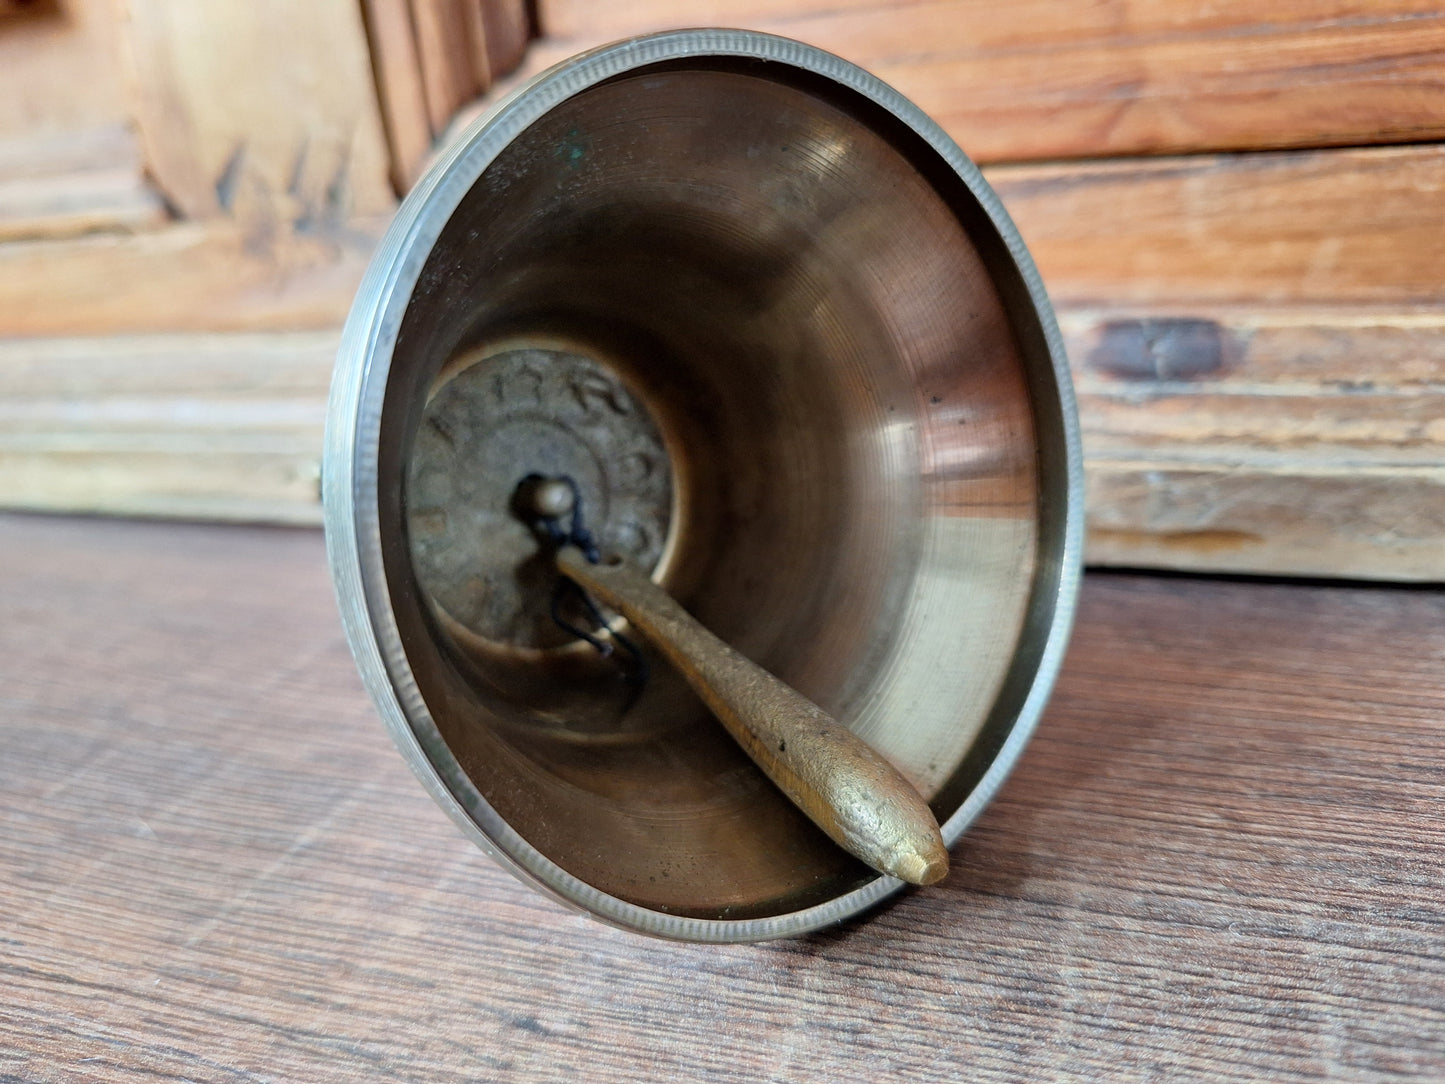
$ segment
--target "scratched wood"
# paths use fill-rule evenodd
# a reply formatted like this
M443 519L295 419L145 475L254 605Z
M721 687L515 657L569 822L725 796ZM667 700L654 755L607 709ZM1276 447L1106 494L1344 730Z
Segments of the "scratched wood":
M759 946L691 947L644 940L570 913L521 887L460 837L393 753L360 687L338 629L319 536L309 531L12 517L1 519L0 710L0 1079L26 1080L771 1081L1439 1079L1445 1074L1445 689L1445 593L1417 589L1304 586L1096 574L1087 579L1077 632L1055 697L1013 778L956 852L949 880L830 933Z
M538 66L593 45L649 31L678 27L737 26L781 34L828 49L872 71L915 100L981 161L1402 142L1440 139L1445 132L1445 14L1437 0L1236 0L1205 4L1168 0L1014 0L915 0L538 0L545 41L532 62Z

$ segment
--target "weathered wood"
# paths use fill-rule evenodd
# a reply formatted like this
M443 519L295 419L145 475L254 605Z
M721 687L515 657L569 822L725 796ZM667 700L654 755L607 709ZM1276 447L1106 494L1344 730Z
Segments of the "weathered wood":
M389 219L380 217L339 222L327 218L324 207L319 208L316 228L302 233L270 229L264 221L213 220L179 223L133 235L93 235L56 241L20 241L0 245L0 336L61 336L159 331L337 328L344 318L371 253Z
M305 228L318 211L335 220L387 212L396 201L388 179L388 157L360 7L356 0L316 0L300 5L283 0L127 0L123 39L130 68L137 118L149 169L173 206L186 218L229 217L266 224L273 232Z
M431 147L433 134L429 118L409 0L362 0L376 85L386 131L393 185L399 194L408 190L418 177L419 169Z
M1353 465L1333 469L1304 462L1260 463L1220 456L1214 461L1182 462L1176 459L1090 460L1087 471L1089 516L1087 559L1094 566L1105 566L1437 582L1444 580L1445 470L1441 466L1369 468Z
M1089 558L1094 564L1445 581L1445 313L1202 307L1183 310L1063 309L1060 322L1074 367L1089 480ZM315 487L334 331L263 334L131 336L0 342L0 506L313 523L321 517Z
M1337 310L1199 309L1185 316L1163 312L1064 310L1060 320L1075 372L1089 482L1089 559L1092 563L1166 568L1440 580L1445 578L1445 310L1398 313Z
M997 167L986 173L1033 252L1052 296L1063 302L1117 304L1165 300L1198 305L1223 302L1298 304L1438 304L1445 300L1445 215L1439 214L1440 192L1445 190L1445 145Z
M59 237L98 231L135 230L161 225L167 218L164 202L145 178L138 145L129 129L118 126L0 138L0 243L17 239Z
M1032 0L1003 4L982 0L932 0L904 5L877 0L540 0L542 30L553 39L537 62L638 33L679 26L741 26L798 38L842 55L892 83L936 118L980 161L1420 141L1445 137L1445 11L1433 0L1275 0L1264 6L1239 0L1204 5L1155 0L1120 3Z
M0 341L0 505L4 507L276 522L319 523L320 456L329 375L338 339L332 331L270 334L139 336L111 340Z
M69 0L63 8L52 2L0 5L0 15L14 14L0 25L0 244L18 238L64 236L100 230L132 230L157 225L165 219L165 205L144 174L143 161L132 129L117 48L118 26L112 0Z
M490 74L486 66L485 46L478 48L477 34L480 23L480 13L474 0L410 0L412 22L415 33L430 126L434 133L441 132L459 107L480 95L490 83Z
M1440 252L1445 252L1445 217L1439 213L1439 192L1445 189L1445 147L1424 146L1136 161L996 167L988 172L1040 266L1051 295L1069 305L1272 303L1316 306L1374 304L1399 308L1445 300ZM66 334L145 330L290 326L295 265L314 270L302 319L313 323L321 311L338 321L349 305L367 239L365 223L335 223L324 194L313 193L297 212L317 225L303 236L279 235L261 218L201 231L171 230L130 238L85 239L46 246L0 245L0 334Z
M1010 782L957 848L950 878L830 934L757 946L681 946L646 940L570 913L523 887L458 835L389 747L343 644L317 533L7 517L0 521L7 573L0 596L0 958L7 994L0 1020L0 1074L25 1080L284 1079L698 1081L1439 1080L1445 1073L1445 835L1441 826L1445 593L1416 590L1306 587L1101 575L1087 577L1076 634L1055 697Z

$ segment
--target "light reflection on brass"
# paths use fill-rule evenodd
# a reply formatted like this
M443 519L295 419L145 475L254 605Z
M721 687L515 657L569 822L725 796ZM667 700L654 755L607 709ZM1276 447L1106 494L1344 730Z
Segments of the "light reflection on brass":
M1066 371L1041 288L1017 236L981 178L916 109L834 57L763 35L699 30L628 42L583 57L532 85L474 131L405 205L349 322L331 423L326 500L339 593L364 674L403 752L464 828L541 886L613 922L670 936L724 941L808 930L874 905L897 886L838 848L765 778L672 667L658 666L641 696L632 697L609 663L563 642L536 614L494 613L469 632L469 611L428 589L456 555L505 573L504 549L449 529L450 511L417 463L429 398L470 360L511 348L568 350L624 385L656 427L671 488L648 489L648 541L628 557L719 639L805 697L877 751L923 796L951 844L997 788L1039 713L1059 662L1076 589L1081 533L1079 453ZM614 508L610 470L596 469L589 503ZM449 552L418 560L420 534Z

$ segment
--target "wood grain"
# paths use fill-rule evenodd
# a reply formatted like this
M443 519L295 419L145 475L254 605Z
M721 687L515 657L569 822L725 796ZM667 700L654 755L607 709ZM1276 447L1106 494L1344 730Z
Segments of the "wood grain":
M1445 312L1197 306L1180 311L1064 309L1060 321L1075 373L1088 477L1089 560L1096 564L1427 580L1445 580L1445 332Z
M1445 145L997 167L986 174L1022 233L1056 302L1118 304L1170 300L1199 304L1231 302L1309 305L1358 304L1439 304L1445 301L1445 218L1438 209L1445 188Z
M522 887L463 840L407 774L360 688L338 628L318 535L308 532L9 517L0 520L7 570L0 599L0 962L8 995L0 1020L0 1076L26 1080L281 1079L695 1081L1439 1079L1445 1072L1445 835L1441 826L1445 593L1418 590L1293 586L1097 575L1088 578L1074 643L1050 709L1008 785L959 847L948 880L828 934L758 946L691 947L644 940L567 912Z
M338 336L324 331L118 337L105 340L76 339L0 341L0 507L276 522L319 523L320 458L329 378Z
M272 230L304 229L318 205L337 219L388 212L396 202L388 178L388 158L360 6L356 0L315 0L302 6L282 0L215 0L201 5L185 0L126 0L123 35L138 123L149 169L173 206L186 218L230 217L266 224Z
M407 192L419 177L419 169L431 147L433 137L409 0L362 0L378 97L386 130L392 182L398 194Z
M1116 0L1106 3L1042 0L1000 4L982 0L933 0L901 4L875 0L646 0L540 0L539 13L544 33L554 39L537 63L638 33L686 26L735 26L783 34L835 52L889 81L933 116L980 161L1404 142L1438 139L1445 133L1445 16L1434 0L1273 0L1266 5L1235 0L1205 5L1168 0Z
M987 172L1029 245L1054 300L1067 305L1230 304L1417 306L1445 304L1440 252L1445 252L1445 217L1437 213L1445 181L1445 146L997 167ZM309 227L303 234L285 233L263 216L115 238L84 238L48 245L0 244L0 334L45 335L205 329L275 329L341 321L381 220L343 220L323 195L296 205Z
M1078 392L1088 483L1089 560L1094 564L1407 580L1445 581L1445 311L1199 306L1182 308L1065 308L1059 314ZM321 332L143 335L0 341L0 507L318 523L317 477L328 383L337 334Z
M29 240L0 244L0 335L49 337L121 333L338 328L348 312L354 293L389 216L342 220L327 214L322 206L312 229L300 233L276 228L264 219L184 222L134 234L96 234L60 240Z
M0 137L0 243L13 240L62 237L100 231L131 231L159 226L169 218L163 199L145 177L139 144L127 126L115 125L58 132Z

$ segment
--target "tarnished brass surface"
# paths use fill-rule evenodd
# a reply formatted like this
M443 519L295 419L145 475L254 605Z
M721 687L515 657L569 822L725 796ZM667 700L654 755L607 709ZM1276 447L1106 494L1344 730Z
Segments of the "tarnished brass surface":
M712 635L644 574L619 556L592 565L576 548L558 552L556 561L565 574L629 619L683 675L733 737L783 792L840 846L875 869L915 884L926 885L940 881L948 871L948 854L932 812L912 785L876 752L807 699Z
M455 641L473 654L505 655L511 650L556 648L573 640L554 623L548 607L556 572L510 504L519 479L531 473L570 476L588 495L587 518L613 551L651 570L662 559L672 515L672 475L660 432L643 404L609 368L559 343L523 339L464 357L446 368L429 395L410 458L407 485L407 520L413 567L425 597Z
M673 668L659 664L639 696L594 651L560 645L534 606L518 625L464 610L429 559L425 534L463 486L454 478L424 492L429 405L467 359L501 354L511 343L557 343L627 391L656 426L672 486L664 548L628 555L706 628L878 751L925 799L950 845L998 788L1039 714L1062 655L1079 564L1081 471L1066 369L1038 278L991 190L936 126L882 84L827 54L763 35L711 30L667 35L609 46L546 75L477 126L405 203L348 322L328 438L327 517L339 593L361 669L402 751L465 830L539 885L613 922L669 936L728 941L802 931L859 912L900 887L839 849L762 774ZM610 468L578 482L588 509L620 508ZM537 550L482 548L477 566L513 575ZM597 527L605 547L625 524L610 515ZM518 456L506 470L564 472ZM458 554L473 540L463 531L444 543Z
M676 491L674 555L660 581L705 627L871 743L946 815L971 784L965 765L1014 662L1036 572L1039 504L1035 423L1019 348L1002 299L965 222L901 150L819 90L750 72L706 68L622 76L565 101L518 136L471 188L432 250L401 329L392 391L402 466L427 453L424 407L456 358L543 334L574 343L637 395L664 435ZM650 907L691 915L752 915L819 902L872 876L807 821L718 730L707 708L663 665L637 703L591 651L484 663L423 608L409 625L404 616L427 597L412 535L411 554L399 550L394 582L424 589L395 596L410 663L445 740L488 800L522 837L585 882ZM512 477L498 483L493 510L506 509L505 489L544 465L507 457ZM479 534L467 557L485 568L499 563ZM403 489L409 523L422 496ZM583 485L589 507L613 501Z

